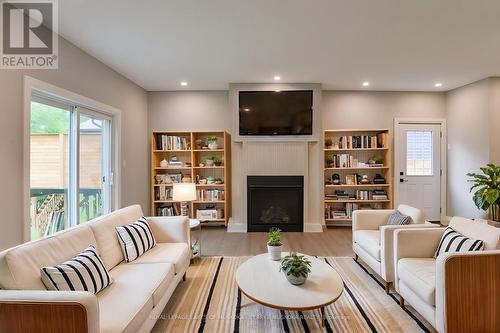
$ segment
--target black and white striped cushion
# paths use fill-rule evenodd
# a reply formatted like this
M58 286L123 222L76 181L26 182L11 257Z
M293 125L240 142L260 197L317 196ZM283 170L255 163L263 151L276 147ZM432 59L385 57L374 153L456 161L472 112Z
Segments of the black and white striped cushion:
M398 210L397 210L389 216L388 223L386 224L391 225L406 225L411 223L412 222L412 218L402 213Z
M95 248L90 246L77 256L59 265L41 268L41 274L42 280L48 290L81 291L88 291L96 294L108 286L113 282Z
M436 252L433 258L437 258L440 254L448 252L459 252L478 251L483 250L484 246L484 242L481 240L471 239L459 233L450 227L447 227L441 239Z
M156 241L150 227L147 222L146 218L142 217L134 223L128 225L116 227L119 241L126 261L130 262L136 259L144 253L152 248L156 245Z

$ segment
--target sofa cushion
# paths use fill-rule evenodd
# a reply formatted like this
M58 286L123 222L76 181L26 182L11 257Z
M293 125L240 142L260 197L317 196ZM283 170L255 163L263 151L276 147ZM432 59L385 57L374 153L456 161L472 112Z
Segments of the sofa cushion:
M467 237L482 240L484 243L484 250L491 250L500 249L500 229L482 222L478 221L474 221L466 218L460 217L453 217L448 226L452 228L456 231Z
M116 227L117 236L126 262L130 262L136 259L152 248L156 245L156 240L146 219L146 217L141 217L134 223Z
M47 290L41 279L40 269L43 267L56 265L68 260L77 255L84 249L90 246L96 246L96 240L92 231L87 225L83 225L65 230L41 239L23 244L0 253L0 288L4 289Z
M435 306L436 269L435 259L431 258L405 258L398 261L398 273L399 279L403 281L406 286L410 289L424 301L429 304Z
M90 246L81 253L69 260L55 266L43 267L41 271L42 280L48 290L83 291L88 291L96 294L111 284L113 281L96 251L95 247Z
M410 216L412 220L411 223L413 223L420 224L425 222L423 211L419 209L414 207L402 204L398 206L397 210L401 212L402 214Z
M134 222L144 215L139 204L120 209L90 222L88 224L93 232L97 243L97 249L102 258L107 269L110 270L124 260L122 250L117 237L115 227L128 224Z
M148 316L155 305L157 305L174 279L174 269L172 264L164 263L154 264L134 265L122 263L111 270L110 274L115 282L97 295L99 305L100 331L105 333L124 332L137 332L143 323L148 320Z
M155 263L170 263L174 265L175 270L175 274L182 272L189 263L191 257L191 253L189 247L187 243L157 243L156 246L131 263L136 264L148 263L146 264Z
M367 252L374 258L378 261L380 261L380 230L359 230L354 232L354 240L361 248Z

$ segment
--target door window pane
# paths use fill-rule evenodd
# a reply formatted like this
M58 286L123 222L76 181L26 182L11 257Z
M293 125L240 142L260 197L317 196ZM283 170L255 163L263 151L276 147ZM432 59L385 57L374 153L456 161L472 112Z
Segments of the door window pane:
M79 157L80 175L79 183L80 187L79 196L79 223L84 223L103 214L103 187L104 165L104 152L103 148L104 136L104 125L105 121L89 115L80 114L80 133L79 142L80 146Z
M432 131L407 131L407 151L406 153L407 163L406 167L407 175L412 176L427 176L433 175L433 171L432 158L433 154L432 147Z
M68 226L68 189L69 183L68 179L69 171L69 145L70 111L53 106L32 101L31 106L30 141L30 219L31 239L37 239L64 229Z

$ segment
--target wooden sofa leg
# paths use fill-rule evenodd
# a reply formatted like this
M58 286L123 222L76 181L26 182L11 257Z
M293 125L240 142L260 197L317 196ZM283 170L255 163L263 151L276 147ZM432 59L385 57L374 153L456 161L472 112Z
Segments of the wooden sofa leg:
M401 308L405 308L404 298L401 296L400 297L400 306Z
M389 294L391 285L391 282L385 282L385 290L386 294Z
M355 260L358 261L358 256L359 255L355 254Z
M186 281L186 274L185 272L182 278L183 281Z

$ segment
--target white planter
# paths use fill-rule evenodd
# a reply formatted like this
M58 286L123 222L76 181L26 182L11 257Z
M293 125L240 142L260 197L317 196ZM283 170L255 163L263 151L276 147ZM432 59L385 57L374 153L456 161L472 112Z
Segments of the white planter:
M213 142L215 143L210 143L209 142L208 147L210 150L214 150L218 149L218 145L217 142Z
M273 260L278 261L276 260L281 260L282 246L283 245L277 246L271 246L269 245L267 246L270 259Z

